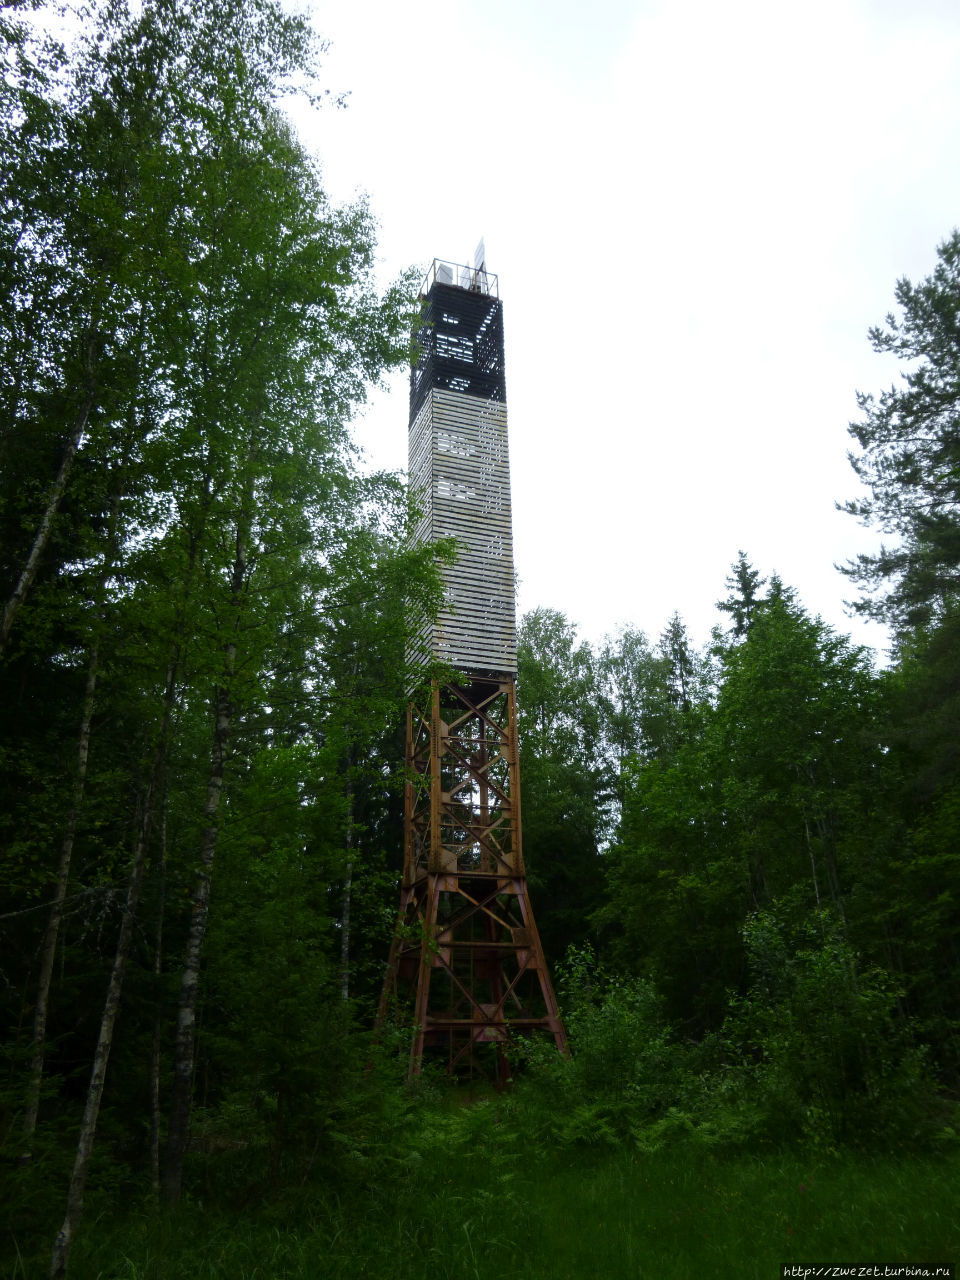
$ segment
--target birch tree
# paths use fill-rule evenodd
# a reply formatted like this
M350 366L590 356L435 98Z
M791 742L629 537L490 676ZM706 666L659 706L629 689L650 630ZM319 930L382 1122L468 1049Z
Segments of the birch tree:
M91 276L109 326L96 313L96 347L112 376L143 355L130 339L145 314L151 343L138 374L158 390L138 456L142 503L125 528L132 549L124 573L154 624L154 661L165 664L163 709L147 779L65 1217L51 1259L51 1275L64 1274L79 1218L160 791L174 705L210 700L212 736L181 985L166 1181L169 1198L177 1195L189 1112L196 1006L226 766L236 722L252 701L270 635L292 593L321 590L333 534L352 495L345 423L367 382L406 351L406 284L381 299L371 286L372 228L363 207L337 211L327 205L315 170L278 114L275 101L285 78L313 73L312 52L304 22L286 17L270 1L178 8L159 2L130 18L119 5L107 10L78 84L87 97L88 135L111 147L109 165L83 173L90 186L74 219L79 227L104 226ZM11 599L10 626L27 597L91 416L70 429L62 466ZM99 409L90 462L108 465L116 401L132 394L117 374ZM108 170L129 160L135 179L120 187L122 223L105 208L118 194ZM128 188L139 198L149 185L145 224L128 245L126 226L139 206L121 199ZM153 145L145 175L140 125Z

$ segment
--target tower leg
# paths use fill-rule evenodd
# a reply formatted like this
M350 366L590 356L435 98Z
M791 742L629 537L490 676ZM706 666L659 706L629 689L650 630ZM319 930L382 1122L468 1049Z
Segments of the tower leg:
M480 1073L501 1082L509 1075L509 1047L519 1036L548 1035L562 1053L568 1048L529 900L521 848L520 791L513 679L475 676L461 684L434 684L411 702L407 718L405 860L400 912L380 1008L381 1021L393 1003L413 1021L410 1074L418 1073L425 1058L439 1058L456 1076Z

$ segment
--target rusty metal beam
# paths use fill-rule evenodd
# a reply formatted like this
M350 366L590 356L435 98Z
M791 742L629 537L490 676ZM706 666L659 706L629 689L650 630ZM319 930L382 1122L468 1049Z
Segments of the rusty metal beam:
M522 854L515 690L513 677L474 676L464 684L433 683L412 701L407 715L405 860L400 911L379 1013L380 1022L392 1014L411 1025L410 1073L417 1075L426 1059L442 1060L453 1073L506 1078L510 1045L521 1035L546 1034L561 1052L567 1052L566 1039L529 899Z

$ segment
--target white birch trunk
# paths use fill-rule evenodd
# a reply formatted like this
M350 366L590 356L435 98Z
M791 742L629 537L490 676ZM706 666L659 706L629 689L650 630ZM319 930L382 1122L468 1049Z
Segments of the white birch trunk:
M51 1280L62 1280L66 1273L71 1245L82 1213L85 1190L116 1021L118 1014L126 967L132 943L136 911L145 867L156 794L164 762L174 696L176 662L168 668L165 685L164 712L152 763L139 829L132 858L126 898L91 1074L74 1165L69 1185L65 1218L54 1242L49 1273Z
M24 1155L28 1159L37 1124L44 1063L44 1053L50 992L56 951L69 881L72 855L85 789L92 717L99 666L99 642L95 641L89 661L77 753L77 767L71 804L62 844L54 897L43 939L32 1035L32 1053L23 1126L26 1148Z
M208 916L212 873L219 830L218 817L222 792L224 768L233 715L231 696L236 660L236 638L242 611L247 565L247 546L250 524L249 506L237 531L235 556L231 577L232 635L224 650L223 681L216 694L214 736L204 809L199 871L194 893L179 998L170 1114L162 1189L166 1201L173 1205L179 1200L188 1134L196 1044L196 1026L201 958Z
M0 623L0 655L4 651L18 614L29 594L37 574L42 556L49 542L54 519L61 503L95 397L95 392L91 389L87 394L80 408L43 516L34 538L30 553L12 594L6 603Z
M196 1025L201 957L208 915L211 880L218 833L217 819L222 791L224 763L231 721L230 701L225 688L218 690L213 752L204 807L204 826L201 844L199 872L193 895L190 924L182 973L177 1019L174 1070L163 1185L164 1198L173 1205L179 1199L188 1131L196 1041Z

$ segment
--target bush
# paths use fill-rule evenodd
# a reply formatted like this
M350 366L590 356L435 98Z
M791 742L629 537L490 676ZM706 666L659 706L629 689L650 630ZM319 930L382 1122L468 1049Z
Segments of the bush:
M664 1021L660 996L651 982L614 975L604 970L589 947L572 947L557 971L558 992L572 1056L561 1059L551 1044L527 1042L521 1054L529 1070L519 1083L511 1110L512 1117L525 1128L527 1141L604 1147L618 1144L636 1128L659 1118L676 1102L681 1088L683 1056Z
M928 1137L935 1093L922 1049L915 1044L910 1023L897 1012L898 991L889 975L878 968L862 970L838 920L827 911L817 912L798 926L785 926L771 910L753 915L742 930L750 964L751 984L745 997L733 998L723 1030L730 1064L761 1114L767 1137L782 1143L801 1138L817 1146L866 1145L914 1142Z
M679 1043L664 1020L661 998L651 982L606 973L589 948L571 949L558 971L558 989L571 1047L571 1058L561 1059L547 1043L526 1044L522 1055L527 1066L509 1103L508 1119L522 1131L526 1149L609 1148L625 1142L647 1153L681 1142L706 1149L750 1150L768 1145L820 1148L917 1146L935 1137L937 1097L922 1048L916 1044L910 1023L899 1014L897 987L883 970L861 968L838 920L822 911L791 927L768 911L751 916L742 931L750 965L750 984L745 995L731 994L723 1029L697 1043Z

